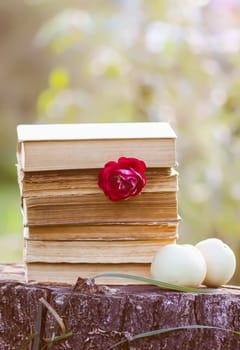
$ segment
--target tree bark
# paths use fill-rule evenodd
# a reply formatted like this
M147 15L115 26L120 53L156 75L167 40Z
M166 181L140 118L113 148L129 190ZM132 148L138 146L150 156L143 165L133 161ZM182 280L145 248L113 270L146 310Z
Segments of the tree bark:
M203 325L212 326L234 330L240 330L240 291L238 287L216 289L213 293L201 294L187 293L165 290L149 285L109 287L90 284L80 280L73 291L73 286L36 285L23 283L23 267L19 266L15 269L11 267L3 265L0 284L0 350L16 350L31 349L27 345L27 340L36 328L37 309L40 298L44 298L55 310L61 316L67 332L73 333L64 340L57 342L52 346L52 350L63 350L67 349L78 350L106 350L112 345L122 339L131 339L131 336L144 332L170 327L175 327L191 325ZM128 342L113 349L120 350L158 350L162 349L201 350L208 349L221 350L240 349L240 336L223 330L209 329L176 330L163 335L159 335ZM54 330L57 336L61 334L61 327L56 327L57 323L56 318L47 308L43 307L41 340L41 347L45 344L43 339L52 337ZM18 281L12 281L11 275Z

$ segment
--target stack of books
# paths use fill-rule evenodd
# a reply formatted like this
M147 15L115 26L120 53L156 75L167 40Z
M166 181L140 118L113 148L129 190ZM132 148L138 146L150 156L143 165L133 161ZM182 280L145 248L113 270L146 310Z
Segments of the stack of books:
M168 123L114 123L112 124L81 124L19 125L17 129L18 140L17 151L18 180L21 194L24 230L24 254L27 281L65 283L74 283L78 277L88 278L100 273L126 273L150 277L150 263L160 246L176 242L178 223L177 197L178 185L178 175L174 168L176 164L176 135ZM124 200L112 201L104 194L98 183L98 174L108 161L116 161L121 157L136 158L146 163L146 184L141 193ZM101 283L116 284L124 283L117 279L101 279Z

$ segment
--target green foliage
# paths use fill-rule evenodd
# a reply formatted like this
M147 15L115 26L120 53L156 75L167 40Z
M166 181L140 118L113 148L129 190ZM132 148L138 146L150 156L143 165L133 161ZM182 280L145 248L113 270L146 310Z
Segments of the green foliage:
M187 325L183 326L175 327L164 328L148 332L141 333L133 336L129 339L124 339L114 344L107 349L108 350L113 350L113 349L117 350L118 347L123 344L131 342L135 340L142 339L158 335L174 332L174 331L187 330L201 329L212 330L219 330L231 333L238 335L240 335L240 332L219 327L203 325Z
M38 43L42 45L49 44L53 51L59 54L70 48L81 40L82 36L86 35L91 29L91 22L90 18L86 12L76 9L78 8L72 9L68 8L58 14L51 19L47 22L45 24L39 32L37 39Z
M1 197L0 202L0 242L1 247L0 256L0 262L6 262L21 261L22 259L23 244L22 231L22 218L20 208L20 198L19 191L17 185L7 184L9 185L1 185L0 188Z
M196 241L206 235L219 235L228 240L230 235L238 235L237 206L239 198L238 178L240 166L237 150L239 142L237 137L240 126L239 120L234 117L239 110L238 95L238 81L234 72L238 71L239 53L234 48L234 37L231 33L235 30L235 17L239 16L228 7L218 8L208 2L201 4L188 2L183 9L179 1L164 3L162 1L150 2L141 1L130 4L126 2L105 5L100 8L96 6L63 10L42 28L39 35L45 38L42 42L51 47L66 37L71 36L75 27L82 34L57 51L56 61L60 60L70 76L68 90L65 86L57 91L53 89L47 90L40 96L39 103L46 93L46 103L41 115L42 120L55 121L57 115L60 122L112 121L161 120L170 121L178 134L178 153L180 178L179 209L184 221L180 228L186 241L193 236ZM223 33L221 19L217 20L214 15L220 11L228 25ZM219 28L219 32L213 32L213 27ZM224 39L228 45L221 45Z
M22 219L20 207L20 197L19 190L16 183L15 185L10 184L8 185L0 185L1 200L0 201L0 223L1 221L0 230L0 236L10 233L13 234L19 232L19 229L22 225Z
M67 88L69 84L69 75L67 71L63 68L55 68L51 73L50 77L49 78L49 84L52 89L59 90Z
M110 277L126 279L134 280L152 285L158 286L159 287L163 289L166 289L178 291L193 293L202 294L206 294L215 291L214 289L210 289L196 288L177 285L165 282L152 279L140 276L126 274L120 273L105 273L94 276L92 279L94 279L93 280L104 277Z

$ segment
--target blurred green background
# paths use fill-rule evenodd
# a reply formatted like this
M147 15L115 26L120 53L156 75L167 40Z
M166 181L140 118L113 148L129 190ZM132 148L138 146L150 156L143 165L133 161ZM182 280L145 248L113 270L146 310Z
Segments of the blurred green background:
M240 252L240 29L240 0L185 0L155 1L132 0L66 1L48 0L0 1L0 75L1 79L0 94L0 261L18 261L22 259L22 222L15 164L16 136L16 125L20 123L122 122L149 121L169 121L178 135L177 146L180 178L179 211L183 221L180 226L180 243L194 243L207 237L220 237L233 248L239 260ZM231 282L240 283L240 267Z

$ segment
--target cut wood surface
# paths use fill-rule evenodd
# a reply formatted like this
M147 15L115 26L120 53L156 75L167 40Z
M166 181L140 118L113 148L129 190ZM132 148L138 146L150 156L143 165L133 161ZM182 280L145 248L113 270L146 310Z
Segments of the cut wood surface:
M37 313L37 307L40 298L44 298L61 316L67 331L72 332L71 336L55 344L51 350L61 350L68 349L77 350L82 349L107 350L111 345L122 339L130 339L133 335L162 328L192 325L204 325L234 330L240 330L240 288L236 286L226 286L204 294L187 293L165 290L152 286L117 286L113 287L100 286L80 281L73 293L72 286L25 284L23 274L23 265L2 265L0 269L0 317L1 321L0 334L0 350L17 350L24 349L23 344L30 335L34 332ZM165 335L159 335L126 343L113 349L128 350L132 349L145 350L177 349L186 350L240 350L240 336L220 329L196 329L194 330L182 330L171 332ZM45 307L42 316L42 330L41 339L52 336L56 320ZM64 301L67 308L62 312ZM31 348L25 345L25 349ZM59 329L56 334L60 334Z

